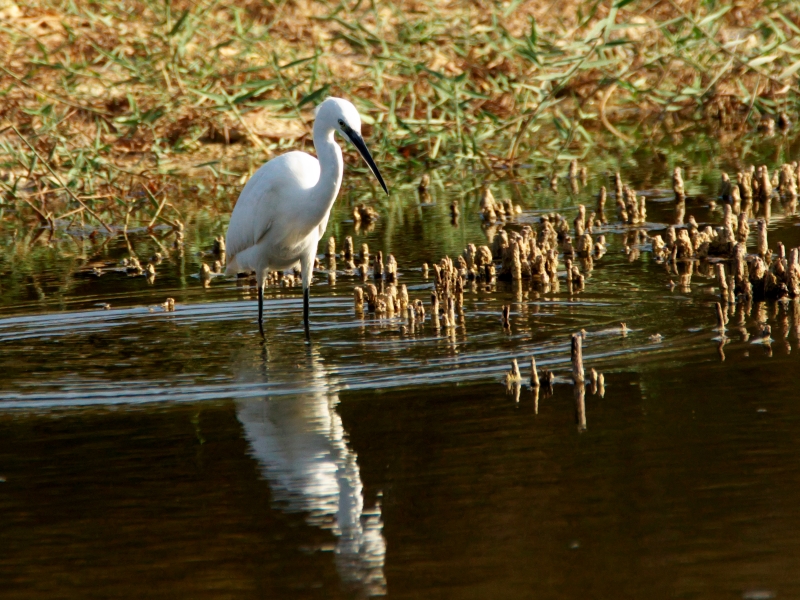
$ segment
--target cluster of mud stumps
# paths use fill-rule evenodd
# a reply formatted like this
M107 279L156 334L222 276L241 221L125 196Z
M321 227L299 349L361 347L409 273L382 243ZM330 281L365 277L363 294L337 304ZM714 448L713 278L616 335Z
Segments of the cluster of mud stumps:
M605 397L605 379L603 374L592 368L587 373L584 367L582 345L587 332L583 331L571 335L571 374L567 381L572 381L575 404L575 419L580 431L585 430L587 426L585 400L587 390L592 394L601 398ZM545 399L553 394L553 385L556 379L554 373L546 369L537 369L535 357L531 355L530 362L530 379L528 388L533 399L534 413L538 414L540 393ZM522 376L517 359L512 359L511 370L506 373L505 382L508 393L514 396L515 401L519 404L522 387Z
M148 233L155 240L153 228L124 229L120 232L123 236L128 246L129 256L117 261L101 260L103 259L89 261L76 271L76 276L83 277L99 278L107 274L124 274L130 277L144 277L148 284L154 284L157 273L157 267L170 259L170 251L176 251L182 255L184 242L183 223L176 220L166 229L168 233L175 235L171 248L158 242L160 249L148 258L141 258L135 254L129 240L129 234L135 234ZM217 238L223 240L222 262L216 261L215 267L220 273L225 260L224 255L224 238ZM87 237L92 240L97 240L99 235L96 229ZM116 237L117 232L109 228L113 235L106 238L104 245Z
M457 327L464 327L464 293L466 288L475 291L479 285L491 289L498 280L514 282L514 289L519 297L522 292L522 282L527 280L532 288L543 293L559 290L560 255L564 257L566 286L570 292L583 290L585 283L585 273L592 271L594 261L605 253L605 238L601 235L595 243L590 234L592 226L583 210L574 221L577 242L573 247L569 224L558 214L543 216L536 230L529 226L523 226L520 231L499 229L489 245L469 244L455 261L447 255L431 266L422 264L422 277L433 279L434 288L430 295L430 324L436 331L443 329L450 333ZM348 269L365 281L371 277L376 282L354 289L356 313L362 314L366 311L391 318L397 316L409 319L403 331L415 331L426 318L422 300L409 301L406 285L397 285L397 260L390 254L384 266L382 252L375 256L370 270L367 245L363 244L358 263L352 262L352 239L347 237L342 255ZM335 241L331 238L328 245L328 273L335 274ZM504 306L500 320L505 329L510 329L509 306ZM492 196L488 188L484 193L484 199Z
M701 227L693 216L686 217L686 194L680 168L675 168L673 175L673 190L675 197L674 223L662 233L649 236L648 229L642 227L647 221L646 199L624 184L618 172L611 181L618 223L631 227L625 233L625 252L631 261L639 257L641 249L650 249L655 260L663 263L677 277L682 288L688 289L694 272L704 276L716 276L725 301L733 302L738 298L757 300L800 297L800 248L788 250L778 241L775 251L770 250L767 235L773 201L780 200L786 214L794 214L797 208L799 164L783 164L771 174L766 166L749 168L736 174L736 183L723 173L719 198L722 205L722 223ZM489 278L488 264L490 259L500 261L498 279L516 281L529 279L544 291L558 291L558 254L565 259L565 280L571 291L581 291L595 261L606 252L605 236L601 233L595 237L607 225L606 206L609 193L603 185L597 195L595 210L588 215L584 205L580 205L571 229L566 218L559 214L541 215L537 231L526 225L513 232L502 228L519 211L508 201L497 203L488 189L483 192L480 208L491 247L469 248L463 253L471 271L474 262L483 276ZM577 186L577 165L574 160L570 167L569 181ZM755 252L748 252L747 244L752 228L755 234Z
M652 252L656 260L663 261L680 280L683 287L687 287L695 266L706 276L715 275L723 301L733 303L739 298L746 300L776 300L787 297L794 298L800 296L800 248L793 248L789 252L781 242L777 242L775 252L768 247L768 232L773 200L780 200L787 214L794 214L797 208L799 167L795 164L785 164L771 175L766 166L754 167L738 173L735 183L723 172L720 193L722 205L722 223L715 226L707 225L701 229L691 215L684 224L685 194L680 169L676 168L672 177L676 203L675 225L669 227L663 236L655 235L652 239ZM753 227L755 235L755 252L748 252L747 244Z

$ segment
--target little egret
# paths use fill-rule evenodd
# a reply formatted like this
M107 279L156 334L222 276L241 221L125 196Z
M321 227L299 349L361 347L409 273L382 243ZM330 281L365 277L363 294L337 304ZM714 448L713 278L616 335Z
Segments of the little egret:
M309 327L309 290L318 243L326 228L331 209L340 189L343 173L342 150L334 140L335 131L353 143L387 194L387 187L361 136L361 118L353 104L343 99L329 97L318 106L313 129L313 139L318 158L299 151L290 152L272 159L258 169L244 187L233 210L226 237L226 247L229 257L226 273L230 275L246 271L255 271L258 283L259 329L263 336L263 292L267 270L285 270L301 264L304 306L303 315L306 333Z

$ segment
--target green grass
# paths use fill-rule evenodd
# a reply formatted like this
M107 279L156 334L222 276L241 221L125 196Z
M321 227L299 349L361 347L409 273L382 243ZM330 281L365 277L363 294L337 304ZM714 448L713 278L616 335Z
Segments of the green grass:
M53 223L78 219L101 230L163 222L178 227L184 202L200 185L207 201L228 197L262 161L293 147L311 150L310 129L314 105L328 94L351 98L364 116L371 145L386 171L450 164L495 171L498 167L531 164L547 173L563 169L563 161L600 151L630 155L700 131L725 137L753 130L764 117L797 119L800 7L799 2L767 2L733 6L712 0L691 3L623 1L473 3L459 0L446 4L430 1L377 4L373 2L157 2L150 0L83 2L41 0L0 21L0 38L5 56L0 72L2 222L11 225L25 219L51 227Z

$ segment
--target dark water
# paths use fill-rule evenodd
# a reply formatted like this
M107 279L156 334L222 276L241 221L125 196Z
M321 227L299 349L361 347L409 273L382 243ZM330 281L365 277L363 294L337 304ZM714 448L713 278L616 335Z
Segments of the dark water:
M0 336L0 596L12 598L77 597L263 597L586 598L790 598L800 596L796 562L800 545L800 468L797 460L800 305L794 301L733 306L725 341L714 328L715 279L696 273L689 288L668 285L673 276L651 258L648 245L614 220L613 199L609 200L608 254L594 264L583 293L540 293L499 283L492 289L467 288L464 321L453 332L434 330L429 320L411 332L403 320L356 316L351 297L355 279L341 272L333 284L319 271L312 292L312 343L302 340L300 288L269 288L265 345L257 337L255 290L244 283L217 277L206 290L196 275L214 236L224 232L225 217L200 211L189 225L184 251L171 249L172 237L163 231L132 236L133 248L143 259L160 249L167 255L153 282L119 272L91 275L86 266L115 264L129 252L119 239L106 244L62 233L51 246L6 241ZM423 278L420 265L487 239L476 212L480 179L434 176L434 205L419 207L412 181L380 205L381 218L372 231L355 231L347 204L373 198L369 188L345 190L329 229L341 245L344 235L396 256L410 295L428 302L432 282ZM496 197L512 197L526 208L518 222L533 223L541 212L558 209L572 221L578 203L592 204L600 175L576 196L544 192L536 179L504 180L494 186ZM569 335L585 328L585 364L605 373L605 395L585 395L586 430L579 431L569 370ZM508 392L501 381L516 357L527 378L530 355L558 376L552 395ZM649 195L647 230L659 231L675 212L663 180L648 182L629 175ZM716 186L699 177L686 208L702 225L721 221L721 210L710 205ZM774 203L769 242L800 246L800 221ZM511 334L503 331L499 317L502 304L512 304ZM772 343L754 342L763 322L772 325ZM460 200L462 219L450 224L449 202ZM178 302L174 313L159 307L168 296Z

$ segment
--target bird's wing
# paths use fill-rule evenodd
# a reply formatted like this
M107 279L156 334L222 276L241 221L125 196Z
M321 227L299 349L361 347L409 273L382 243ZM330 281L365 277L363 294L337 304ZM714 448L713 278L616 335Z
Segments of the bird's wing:
M226 240L226 249L231 258L260 242L270 231L274 223L280 225L280 235L292 232L290 225L303 215L303 208L301 200L304 192L319 180L319 163L316 159L303 152L290 152L273 159L261 167L249 180L242 191L232 213Z
M275 192L275 182L270 180L267 173L257 172L248 182L239 197L233 211L229 225L226 240L226 249L231 259L239 253L255 245L269 232L275 219L275 207L274 202L270 202L271 197Z
M321 239L324 234L326 230L330 212L327 214L321 222L318 227L318 238Z

